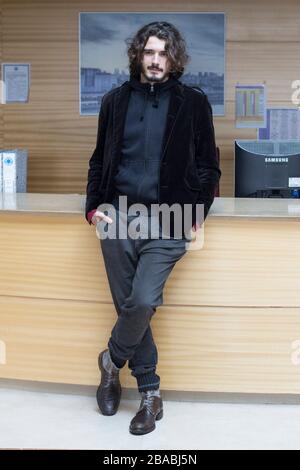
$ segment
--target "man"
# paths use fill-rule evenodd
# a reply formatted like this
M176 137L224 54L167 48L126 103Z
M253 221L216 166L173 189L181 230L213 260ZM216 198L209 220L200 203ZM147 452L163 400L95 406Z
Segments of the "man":
M192 206L192 223L189 227L196 231L206 217L214 198L215 189L221 175L217 159L211 107L203 91L182 84L179 79L189 58L183 37L172 24L165 22L153 22L141 28L130 42L127 52L129 57L130 79L103 96L99 115L97 144L89 163L85 217L88 222L97 226L101 235L101 247L111 293L118 316L106 349L99 354L98 362L101 373L101 382L97 391L97 400L101 412L106 415L113 415L118 411L121 395L119 371L127 362L132 374L136 379L141 398L139 410L131 421L129 429L132 434L144 434L155 430L155 422L163 417L163 404L159 388L161 379L156 373L158 356L150 325L150 321L158 306L163 304L163 286L176 263L187 252L186 243L192 239L185 233L178 238L174 220L170 225L169 238L164 238L164 230L159 222L159 238L150 237L147 230L145 238L102 238L107 227L112 223L117 228L128 228L128 221L134 222L136 218L120 206L120 198L126 196L130 206L142 202L149 210L154 203L171 205L178 204L184 209L185 205ZM116 210L116 220L108 216L101 208L110 202ZM194 209L199 203L204 209L204 215L201 221Z

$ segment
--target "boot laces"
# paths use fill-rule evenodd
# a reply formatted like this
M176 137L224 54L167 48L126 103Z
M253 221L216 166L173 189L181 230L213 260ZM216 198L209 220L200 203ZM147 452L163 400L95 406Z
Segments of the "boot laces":
M113 384L117 384L119 381L119 371L118 371L111 373L106 371L106 373L104 376L104 385L109 386L107 385Z
M145 406L149 412L153 414L153 404L155 400L156 396L154 395L149 395L147 394L143 396L143 400L142 403L141 408Z

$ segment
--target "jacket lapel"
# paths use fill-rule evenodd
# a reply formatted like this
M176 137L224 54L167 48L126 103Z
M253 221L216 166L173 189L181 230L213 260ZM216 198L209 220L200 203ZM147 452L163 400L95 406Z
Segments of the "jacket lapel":
M113 122L113 139L112 143L113 149L112 148L113 156L113 160L117 164L119 160L121 152L122 141L125 123L126 116L130 95L130 90L129 86L126 86L127 82L125 82L119 89L117 93L114 101Z
M179 114L184 102L184 98L183 87L180 83L177 83L172 90L171 88L171 93L168 112L166 122L165 131L162 144L162 155L161 160L163 160L165 156L168 145L172 136L173 130Z

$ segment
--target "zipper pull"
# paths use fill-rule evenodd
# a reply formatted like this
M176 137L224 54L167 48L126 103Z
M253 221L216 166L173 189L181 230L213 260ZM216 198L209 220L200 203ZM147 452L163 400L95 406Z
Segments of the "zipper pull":
M154 90L154 85L155 84L151 83L151 89L150 90L152 94Z

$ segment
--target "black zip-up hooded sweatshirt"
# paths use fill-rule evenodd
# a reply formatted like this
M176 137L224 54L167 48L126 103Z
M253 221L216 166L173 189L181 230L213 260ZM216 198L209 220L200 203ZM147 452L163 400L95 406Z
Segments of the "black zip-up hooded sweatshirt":
M178 80L170 76L166 82L158 82L153 84L140 82L139 80L131 76L129 82L131 89L128 107L126 116L120 160L114 180L116 191L115 196L126 195L128 206L133 203L142 203L149 207L151 203L158 203L158 189L160 162L162 151L162 145L170 97L171 89L178 81Z

